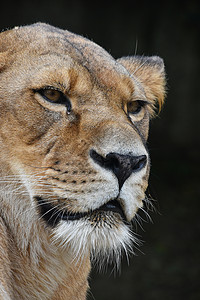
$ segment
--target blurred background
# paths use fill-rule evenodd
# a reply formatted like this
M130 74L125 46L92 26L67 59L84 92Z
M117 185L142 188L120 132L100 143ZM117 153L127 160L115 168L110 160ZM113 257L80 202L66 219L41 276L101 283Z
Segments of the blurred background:
M151 122L150 138L148 143L152 160L152 166L149 192L153 198L157 212L149 212L153 222L142 222L143 229L139 227L134 229L144 242L139 249L135 249L136 255L131 257L128 264L125 257L122 262L121 271L115 274L110 267L104 275L94 269L90 277L91 290L87 299L94 300L122 299L131 300L171 300L200 299L200 193L199 175L200 171L199 139L200 103L200 14L199 1L133 1L101 1L35 0L30 2L26 0L20 0L13 2L8 0L1 5L0 29L11 28L15 26L28 24L38 21L42 21L75 32L91 39L102 46L116 58L128 55L159 55L164 59L166 67L168 92L166 103L159 117ZM142 213L141 217L146 218Z

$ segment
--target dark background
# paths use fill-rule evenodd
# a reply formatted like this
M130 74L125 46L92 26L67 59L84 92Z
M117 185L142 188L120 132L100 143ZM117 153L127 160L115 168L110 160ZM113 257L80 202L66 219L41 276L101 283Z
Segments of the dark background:
M152 121L149 145L152 161L152 169L150 183L150 192L153 198L158 201L153 204L157 207L158 213L150 213L154 223L147 223L143 222L144 232L138 227L137 232L145 242L131 259L128 266L126 259L122 262L121 274L114 274L110 268L106 274L100 274L95 271L91 274L89 299L104 300L112 299L167 300L200 299L200 225L199 218L200 202L199 173L200 163L199 150L200 142L199 138L200 104L200 62L199 58L200 50L199 44L200 34L200 13L198 1L138 1L111 1L103 2L99 1L59 0L32 1L20 0L13 2L7 0L1 7L0 29L12 28L13 26L28 24L38 21L42 21L84 35L102 46L116 58L126 55L140 54L149 55L155 54L161 56L165 60L168 83L168 94L165 106L159 117Z

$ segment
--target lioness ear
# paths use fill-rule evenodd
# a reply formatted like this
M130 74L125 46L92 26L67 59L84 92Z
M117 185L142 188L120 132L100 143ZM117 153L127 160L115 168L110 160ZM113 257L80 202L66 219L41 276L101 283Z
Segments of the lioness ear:
M140 82L141 82L144 88L147 99L151 101L155 104L158 103L160 112L162 106L164 102L165 92L165 79L164 62L160 57L156 56L147 57L145 56L131 56L129 57L123 57L117 60L121 64Z

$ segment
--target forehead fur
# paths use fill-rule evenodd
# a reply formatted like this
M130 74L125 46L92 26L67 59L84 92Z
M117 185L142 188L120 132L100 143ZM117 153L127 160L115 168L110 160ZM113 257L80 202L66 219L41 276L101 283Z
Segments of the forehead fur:
M0 69L6 68L19 59L28 59L45 55L53 55L63 59L71 58L74 64L80 65L88 71L91 76L91 80L106 89L117 90L124 94L130 95L134 93L139 95L138 99L147 99L152 102L153 107L157 102L160 109L164 101L165 91L165 78L163 61L158 57L139 57L141 56L126 57L116 60L111 55L98 45L83 37L65 30L60 29L43 23L37 23L32 25L19 27L4 32L0 34Z
M98 45L83 37L65 30L59 29L44 23L37 23L32 25L20 27L15 27L14 29L4 32L0 36L0 52L10 51L8 52L12 55L18 53L23 54L28 48L28 51L33 53L37 51L38 55L46 53L47 54L53 53L59 56L68 55L78 63L85 67L91 73L95 74L100 79L105 80L108 74L110 75L119 77L119 74L124 75L128 74L127 70L113 59L111 55Z

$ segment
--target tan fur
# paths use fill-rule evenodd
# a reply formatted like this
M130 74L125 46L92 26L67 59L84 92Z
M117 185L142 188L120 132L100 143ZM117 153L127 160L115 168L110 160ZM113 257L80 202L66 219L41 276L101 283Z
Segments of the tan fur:
M120 249L130 247L131 238L128 227L118 213L95 211L100 207L115 198L119 202L128 221L134 217L138 209L142 207L148 182L149 168L149 159L145 144L148 134L148 124L157 102L162 107L164 96L164 69L162 60L157 57L126 57L116 61L102 48L78 35L43 24L35 24L31 26L19 27L0 33L0 193L0 300L23 299L57 300L70 299L85 300L88 287L87 279L90 269L90 256L110 255L118 259L121 253ZM140 172L134 173L125 181L119 192L117 177L110 171L96 164L89 155L92 148L103 157L110 153L136 156L147 155L147 164ZM87 213L87 216L77 221L66 221L62 219L51 227L45 221L45 215L40 212L42 205L36 201L40 197L63 213ZM41 89L49 88L61 91L71 102L71 111L67 111L65 105L48 102L40 93ZM128 112L128 104L138 100L146 103L136 115Z

